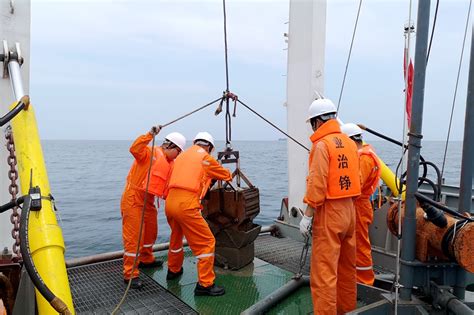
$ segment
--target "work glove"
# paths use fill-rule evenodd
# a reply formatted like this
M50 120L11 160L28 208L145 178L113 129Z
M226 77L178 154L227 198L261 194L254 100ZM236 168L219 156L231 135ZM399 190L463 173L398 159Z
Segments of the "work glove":
M153 135L157 135L160 131L162 128L162 126L160 125L156 126L153 126L150 131L150 134Z
M304 214L300 222L299 226L301 234L305 237L309 237L310 235L310 230L312 222L313 217L309 217L305 215Z

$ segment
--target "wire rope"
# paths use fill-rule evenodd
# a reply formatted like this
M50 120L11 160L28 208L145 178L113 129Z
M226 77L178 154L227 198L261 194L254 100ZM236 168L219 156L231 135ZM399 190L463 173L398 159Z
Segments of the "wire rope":
M471 12L472 0L470 0L469 5L466 21L463 41L458 69L455 87L452 104L449 123L446 141L444 152L442 168L441 173L441 178L443 177L448 148L450 136L455 105L457 94L458 86L460 75L463 58L464 51L469 22Z
M347 60L346 63L343 79L338 101L337 110L339 113L340 104L342 97L344 89L347 74L353 47L353 45L357 28L362 4L362 0L360 0L359 3L358 10L355 23L351 42Z

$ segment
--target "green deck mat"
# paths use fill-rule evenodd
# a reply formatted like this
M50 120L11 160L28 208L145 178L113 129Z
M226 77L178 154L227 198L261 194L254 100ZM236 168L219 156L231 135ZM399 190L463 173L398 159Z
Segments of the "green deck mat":
M267 296L285 284L292 278L293 274L259 259L255 257L254 262L238 271L231 271L216 267L216 284L225 286L226 294L218 297L194 296L194 290L197 280L197 270L196 265L197 261L192 255L190 250L185 248L184 273L181 278L169 281L166 280L167 266L167 253L156 253L156 255L165 261L163 267L152 269L141 269L145 273L188 305L201 314L239 314L244 310ZM312 310L312 306L309 286L299 290L271 310L269 314L309 314Z

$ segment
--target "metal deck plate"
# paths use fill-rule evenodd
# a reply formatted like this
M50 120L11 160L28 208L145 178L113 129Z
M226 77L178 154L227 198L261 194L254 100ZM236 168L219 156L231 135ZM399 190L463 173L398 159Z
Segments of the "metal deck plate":
M110 314L121 299L125 290L125 286L122 276L122 259L107 262L71 268L68 269L68 275L76 313L81 314ZM142 273L139 278L144 282L144 287L140 290L130 290L126 300L121 308L120 314L196 314L196 312L184 303L167 291L157 283Z
M296 274L299 269L299 263L304 243L288 238L279 238L268 235L260 235L255 242L255 256L262 260ZM308 250L308 254L302 272L305 275L309 275L311 251L311 245Z
M224 285L227 294L219 297L194 296L194 290L197 280L196 260L188 248L185 249L184 272L181 278L169 281L165 280L167 269L167 254L162 252L154 253L165 260L164 267L145 271L148 275L201 314L238 314L282 286L292 278L293 274L261 260L257 258L250 264L238 271L225 270L221 268L215 268L217 285ZM270 313L274 314L306 314L312 311L312 307L309 286L299 291L288 298L278 308Z

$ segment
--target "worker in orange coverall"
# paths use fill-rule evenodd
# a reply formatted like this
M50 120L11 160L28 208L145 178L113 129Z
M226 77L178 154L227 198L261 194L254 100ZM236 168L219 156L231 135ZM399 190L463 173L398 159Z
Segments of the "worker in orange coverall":
M194 139L194 145L181 154L175 161L169 182L167 200L165 210L168 222L171 228L170 245L168 253L168 267L167 280L178 278L183 272L182 264L184 259L183 244L183 234L187 240L193 254L197 259L198 282L194 291L194 295L203 295L216 296L225 294L225 288L215 285L214 261L215 239L201 213L202 206L201 201L210 186L212 179L228 181L232 180L231 172L219 164L210 154L214 147L214 139L208 132L199 132Z
M186 140L180 133L174 132L167 135L162 145L154 148L153 153L148 144L159 132L162 127L158 126L152 128L150 132L137 138L130 148L130 152L135 159L127 177L126 186L121 199L122 231L124 248L123 265L123 277L126 284L131 280L131 288L136 289L142 288L143 284L139 278L139 271L137 267L132 271L135 259L138 242L140 240L139 256L137 260L139 267L158 267L162 265L162 261L155 259L152 248L157 236L157 210L154 204L155 196L163 197L165 186L171 172L171 164L184 148ZM139 234L143 208L144 208L144 223L141 238ZM149 160L153 158L151 169ZM148 172L149 168L150 174L148 182Z
M356 308L355 230L355 214L353 198L360 195L359 162L356 145L341 131L336 117L337 111L333 103L328 99L316 99L310 106L308 119L314 132L310 138L312 145L309 158L309 170L304 201L308 205L300 224L300 231L306 237L310 237L310 231L312 225L312 248L310 281L313 304L314 314L338 314L348 312Z
M341 130L355 142L358 148L359 159L360 163L361 185L361 195L355 200L356 220L356 259L357 281L369 285L373 285L375 279L371 253L371 245L369 237L369 226L373 221L373 207L370 198L377 188L379 184L381 168L379 160L373 149L370 145L363 143L362 136L363 130L354 123L349 123L341 126Z

